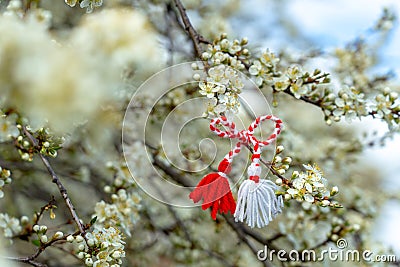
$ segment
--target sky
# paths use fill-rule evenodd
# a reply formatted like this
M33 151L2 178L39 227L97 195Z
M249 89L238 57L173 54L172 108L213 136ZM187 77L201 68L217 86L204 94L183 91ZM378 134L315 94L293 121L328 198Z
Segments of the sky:
M384 7L392 8L400 19L400 0L394 0L281 0L289 3L285 5L273 5L271 1L259 0L246 0L241 8L241 19L232 22L234 32L239 31L241 36L246 36L254 42L261 43L263 47L269 48L273 51L279 51L283 45L288 49L299 51L312 46L320 48L324 51L330 51L335 47L343 47L357 36L371 38L369 29L380 16ZM386 181L390 182L391 188L400 191L400 134L387 143L386 147L379 149L368 149L362 156L371 163L382 167ZM396 254L400 256L400 228L397 224L400 220L400 201L390 201L383 207L375 225L374 237L388 245L394 247ZM400 25L398 21L389 36L388 42L381 49L379 55L379 61L377 70L385 72L391 69L396 75L395 80L400 83ZM293 38L279 30L282 24L275 14L283 12L293 22L292 33L305 36L307 41L303 43L293 42ZM383 133L387 129L385 124L368 119L368 127Z

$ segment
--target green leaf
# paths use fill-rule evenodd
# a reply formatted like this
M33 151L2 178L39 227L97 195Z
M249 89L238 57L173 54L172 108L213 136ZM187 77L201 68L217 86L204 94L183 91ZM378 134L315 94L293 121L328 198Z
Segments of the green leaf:
M97 216L96 216L92 218L90 222L90 225L93 225L97 220Z
M38 247L40 247L40 242L37 238L36 240L32 240L32 244Z

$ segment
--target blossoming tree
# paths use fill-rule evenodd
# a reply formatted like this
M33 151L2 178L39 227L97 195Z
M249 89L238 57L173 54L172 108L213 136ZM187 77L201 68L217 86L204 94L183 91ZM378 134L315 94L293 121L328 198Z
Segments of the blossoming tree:
M332 52L303 51L302 55L256 47L257 40L247 40L238 29L228 35L229 23L236 17L245 1L117 0L112 1L92 0L2 0L0 5L0 234L2 247L0 261L1 265L62 266L286 266L320 265L311 259L302 257L293 260L289 254L278 257L259 257L265 246L274 251L321 251L345 241L355 249L390 254L390 249L371 238L371 225L384 201L398 198L398 194L380 190L379 168L367 165L359 156L365 149L384 144L385 140L399 131L400 109L396 84L390 74L374 74L370 71L376 62L375 44L360 38ZM356 121L367 122L366 118L383 121L388 129L384 136L376 136L367 129L362 137L349 122ZM385 38L391 30L397 16L386 8L370 33ZM315 68L312 58L324 57L337 62L333 69ZM366 264L364 259L353 264Z

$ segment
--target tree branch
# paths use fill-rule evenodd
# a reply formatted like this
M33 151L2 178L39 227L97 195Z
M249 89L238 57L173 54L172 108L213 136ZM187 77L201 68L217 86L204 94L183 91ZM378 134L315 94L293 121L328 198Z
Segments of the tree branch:
M201 48L200 41L204 42L204 38L199 35L192 25L185 8L180 0L173 0L174 3L178 10L182 20L185 29L189 36L192 41L194 50L197 57L201 59L202 54L203 50Z
M69 197L66 189L57 175L51 165L47 157L39 152L38 154L48 171L52 178L52 182L56 184L70 212L73 219L78 227L78 228L80 232L84 237L85 234L85 228L84 226L81 222L76 212L76 210ZM23 130L24 132L35 148L38 146L38 142L26 128L24 125Z

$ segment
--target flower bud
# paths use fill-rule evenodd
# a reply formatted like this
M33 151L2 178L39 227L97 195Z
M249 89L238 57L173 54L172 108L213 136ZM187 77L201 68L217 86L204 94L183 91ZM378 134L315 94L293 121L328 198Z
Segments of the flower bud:
M379 94L375 96L375 100L378 102L381 102L385 100L385 96L381 94Z
M25 216L22 216L20 220L22 225L26 225L29 221L29 218L28 217L24 215Z
M40 225L40 230L38 231L45 233L47 230L47 226L43 225L41 227Z
M285 174L286 170L282 168L282 169L277 170L278 174L283 175Z
M10 170L6 169L3 169L2 171L2 175L7 178L11 176L11 174Z
M75 242L81 243L79 242L83 242L84 238L80 235L79 235L77 236L76 236L75 240L77 241Z
M64 232L59 231L55 233L53 237L54 239L58 239L62 238L64 234L62 233Z
M40 238L40 240L42 243L46 243L48 240L47 236L46 235L42 235Z
M101 247L104 248L104 249L109 247L109 243L105 241L106 242L102 242L101 245Z
M30 157L28 153L24 153L21 155L21 159L27 161L31 158Z
M383 90L383 94L386 95L390 94L391 93L391 89L389 87L385 87Z
M339 191L338 187L336 186L332 187L332 188L330 192L330 196L332 196L336 195Z
M93 247L95 243L93 239L88 239L87 242L88 246Z
M281 153L284 149L284 146L280 145L276 147L276 154L277 154Z
M93 265L93 261L92 258L88 258L85 260L85 264L88 266L92 266Z
M32 229L33 229L34 232L39 232L40 228L40 226L38 225L34 225Z
M79 252L77 255L79 259L83 259L85 257L85 253L83 252Z
M112 258L117 259L121 257L121 252L117 250L112 253Z
M392 101L398 98L398 93L396 92L391 92L389 95L389 96Z
M210 54L206 52L202 53L202 59L205 60L209 59L210 58Z
M66 240L71 243L74 241L74 237L72 235L68 235L70 236L67 236Z
M122 186L123 182L123 180L119 177L118 177L114 180L114 184L117 188L118 187Z
M323 200L321 203L321 205L325 207L329 205L330 203L330 201L328 200Z
M335 242L339 239L339 236L335 234L334 233L331 237L331 240Z
M290 157L285 157L284 159L283 157L282 163L285 163L290 164L292 162L292 158Z
M110 193L111 191L111 187L108 185L104 186L104 189L103 189L105 193Z
M283 159L279 156L275 156L274 161L276 163L280 163L282 160Z
M359 228L361 228L359 224L354 224L352 227L354 231L357 231L361 229Z
M198 68L198 67L197 63L193 62L191 65L192 70L197 70Z
M23 144L23 147L27 148L31 145L30 144L27 140L24 140L22 146Z
M282 165L281 168L285 170L285 171L289 169L290 166L286 164Z

